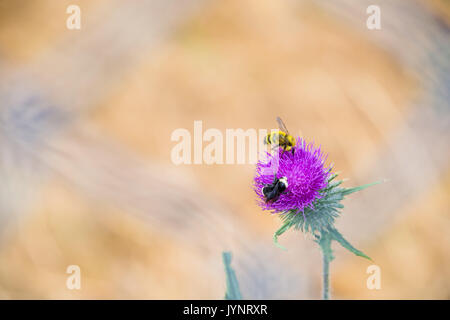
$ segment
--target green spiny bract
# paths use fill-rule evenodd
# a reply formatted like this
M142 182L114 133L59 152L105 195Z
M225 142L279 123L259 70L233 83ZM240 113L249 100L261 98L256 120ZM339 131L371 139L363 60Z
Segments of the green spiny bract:
M278 243L278 237L292 227L305 233L310 233L315 237L315 241L320 244L321 240L325 235L338 242L345 248L357 255L365 258L370 259L367 255L356 249L334 228L335 219L341 214L340 210L344 207L341 202L349 194L359 191L379 182L377 182L353 188L347 188L341 187L343 180L336 181L337 174L332 174L328 179L327 186L319 191L322 196L316 199L312 205L305 208L301 211L294 209L286 211L279 215L283 222L282 227L274 233L274 242L281 247Z

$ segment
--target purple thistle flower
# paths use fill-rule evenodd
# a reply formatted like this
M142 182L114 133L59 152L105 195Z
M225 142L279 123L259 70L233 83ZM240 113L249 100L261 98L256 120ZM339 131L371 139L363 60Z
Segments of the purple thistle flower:
M291 228L312 234L322 250L323 256L323 299L329 299L329 264L333 258L331 242L335 241L354 254L371 260L367 255L353 247L339 232L334 226L334 222L343 207L341 203L345 196L364 189L379 182L351 188L344 188L340 186L343 181L336 181L337 174L331 173L332 166L325 166L326 157L321 151L320 147L315 147L313 143L306 143L302 138L297 138L296 144L292 151L285 151L280 147L274 154L266 153L268 158L257 162L253 188L258 197L258 202L262 209L281 214L282 225L274 234L273 239L275 244L284 249L278 243L278 237Z
M326 156L321 151L320 147L315 147L312 143L308 144L301 138L297 138L297 142L293 152L289 151L284 151L281 147L273 154L267 153L267 159L261 160L256 164L256 174L254 180L254 189L258 197L258 203L263 210L268 210L274 213L283 213L290 210L297 210L297 212L301 212L308 207L312 209L315 201L324 195L318 191L327 187L327 182L330 175L331 166L325 167ZM276 201L271 201L267 202L262 190L262 188L273 183L275 174L277 179L287 177L287 188L279 197Z

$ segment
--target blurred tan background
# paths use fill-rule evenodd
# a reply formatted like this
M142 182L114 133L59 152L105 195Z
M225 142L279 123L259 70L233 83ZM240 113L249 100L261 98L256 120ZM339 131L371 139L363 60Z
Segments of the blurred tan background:
M176 6L159 1L112 1L0 0L0 125L1 193L0 298L89 299L101 298L144 299L222 299L225 284L220 251L231 249L234 255L233 263L245 298L317 299L320 295L321 257L313 241L293 232L279 239L289 249L286 253L272 246L272 233L280 226L277 218L257 208L252 188L253 165L173 165L170 158L172 130L183 127L193 132L193 121L202 119L204 131L209 128L274 128L276 115L282 116L291 132L321 144L341 176L349 179L347 187L382 179L387 182L349 197L338 225L350 242L373 258L382 271L382 290L368 290L366 268L371 264L334 246L337 258L332 263L332 298L345 299L446 299L450 298L449 135L449 5L447 1L414 1L398 6L381 0L382 30L367 31L365 1L338 1L333 6L325 2L276 0L180 1ZM66 267L73 264L81 266L82 290L66 289ZM81 30L66 29L67 5L78 4L82 11Z

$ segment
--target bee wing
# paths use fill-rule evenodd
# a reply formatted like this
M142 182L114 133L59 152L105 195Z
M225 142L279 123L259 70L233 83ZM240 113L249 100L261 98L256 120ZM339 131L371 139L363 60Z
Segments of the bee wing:
M289 132L286 127L284 123L281 119L282 118L278 117L276 119L278 123L279 127L279 129L287 134L289 134Z

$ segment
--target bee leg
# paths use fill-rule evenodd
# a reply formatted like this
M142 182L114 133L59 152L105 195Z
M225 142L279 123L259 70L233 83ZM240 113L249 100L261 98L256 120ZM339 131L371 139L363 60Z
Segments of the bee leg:
M277 175L278 174L274 173L274 179L272 184L275 185L275 184L277 180Z

